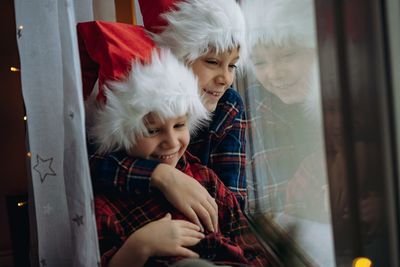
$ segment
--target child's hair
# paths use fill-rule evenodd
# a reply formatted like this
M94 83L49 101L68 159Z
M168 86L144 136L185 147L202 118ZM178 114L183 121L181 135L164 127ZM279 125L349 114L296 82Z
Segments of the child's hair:
M246 56L245 29L245 24L242 12L235 0L157 0L153 1L143 0L139 0L145 28L154 33L153 38L158 46L168 47L181 61L190 62L207 53L211 50L217 53L240 47L240 61L244 60Z
M147 114L153 113L163 120L186 115L188 119L188 128L192 133L209 120L209 114L202 103L199 94L198 82L194 74L167 49L156 50L153 42L144 32L143 28L125 24L106 22L87 22L78 24L79 39L82 69L92 70L89 72L83 72L83 79L92 79L95 72L99 77L101 84L99 91L99 108L90 111L95 112L93 126L88 129L89 140L98 146L98 153L105 153L123 149L128 151L136 144L137 139L147 134L144 119ZM89 68L97 64L97 69Z
M242 2L242 9L245 16L247 29L247 39L250 50L255 45L259 43L272 44L276 45L295 44L307 47L316 47L316 39L314 15L314 6L312 0L251 0L246 0Z

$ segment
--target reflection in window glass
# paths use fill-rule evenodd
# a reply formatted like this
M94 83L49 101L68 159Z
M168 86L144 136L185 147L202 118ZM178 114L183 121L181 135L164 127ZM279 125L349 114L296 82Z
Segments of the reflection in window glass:
M248 210L250 214L264 214L285 229L294 225L298 232L294 239L319 266L334 266L332 231L330 222L329 193L327 185L327 173L325 159L317 50L313 0L242 0L242 5L248 27L248 37L250 52L250 62L248 67L247 82L243 91L248 109L247 113L250 123L248 134L248 158L247 175L249 191L249 205Z

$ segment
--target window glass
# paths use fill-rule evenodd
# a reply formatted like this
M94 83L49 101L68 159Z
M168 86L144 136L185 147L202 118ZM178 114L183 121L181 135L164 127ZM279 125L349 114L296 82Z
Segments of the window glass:
M389 46L391 58L390 61L391 64L392 80L391 82L393 87L394 110L395 114L396 130L397 149L398 169L400 169L400 119L400 75L396 75L400 72L400 53L398 49L400 42L400 35L396 27L400 22L400 3L397 1L391 0L387 2L387 19L389 35Z
M289 229L295 229L294 234L290 232L290 237L318 266L335 266L329 199L324 143L318 60L314 15L314 2L310 0L242 0L242 5L248 29L249 59L244 79L239 82L239 89L245 101L249 123L247 146L247 175L249 194L248 214L253 215L261 215L266 217L279 227L289 233Z

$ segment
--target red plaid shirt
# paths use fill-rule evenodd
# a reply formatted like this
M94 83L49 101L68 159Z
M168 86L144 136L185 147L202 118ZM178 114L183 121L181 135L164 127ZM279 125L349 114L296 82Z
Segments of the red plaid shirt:
M219 208L218 212L220 232L216 233L205 232L206 237L199 243L191 249L199 254L203 258L218 264L222 264L234 266L268 266L270 261L266 253L259 244L249 227L248 223L241 210L235 195L222 183L211 169L197 163L198 159L186 153L176 167L201 183L215 199ZM97 227L103 266L107 266L108 262L129 236L134 232L148 223L160 219L167 213L171 213L173 219L185 219L183 215L173 208L159 191L145 192L138 189L128 195L117 191L111 192L116 189L111 187L109 192L96 192L95 203ZM167 266L181 259L177 257L151 257L145 266Z

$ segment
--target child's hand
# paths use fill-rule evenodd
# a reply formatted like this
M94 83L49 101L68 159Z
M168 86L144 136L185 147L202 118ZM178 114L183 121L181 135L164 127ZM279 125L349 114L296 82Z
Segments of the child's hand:
M172 220L170 215L168 212L163 218L148 224L136 231L131 237L135 237L133 242L138 242L143 246L147 247L150 256L171 256L194 257L199 258L198 254L186 248L187 247L193 246L200 242L200 240L204 238L204 234L200 232L200 228L196 225L187 221L179 220Z
M132 234L129 237L111 259L108 265L110 267L118 267L123 266L140 267L144 266L149 257L156 256L173 256L192 257L199 258L198 254L186 248L187 247L196 245L205 235L199 231L201 229L196 225L187 221L177 220L171 220L171 216L168 212L162 219L149 223L136 231Z
M152 185L158 188L172 205L186 216L191 221L202 228L201 221L209 231L214 232L218 231L218 207L215 201L204 187L196 180L173 167L165 164L159 164L153 173Z

